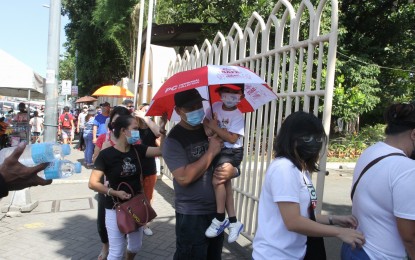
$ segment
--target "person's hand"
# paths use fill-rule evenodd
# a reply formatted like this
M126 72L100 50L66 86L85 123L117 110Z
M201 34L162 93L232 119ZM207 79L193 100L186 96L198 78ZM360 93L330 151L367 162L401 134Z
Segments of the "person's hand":
M360 249L365 242L365 239L362 233L356 230L348 228L340 228L339 226L339 234L336 236L344 242L351 245L352 249L355 249L356 247L360 247Z
M22 164L18 161L26 146L26 144L22 142L15 149L4 161L0 166L0 173L3 177L8 187L9 191L16 190L20 190L28 187L41 185L42 186L47 185L52 183L52 180L46 180L38 176L37 173L41 171L47 167L49 163L40 164L33 167L27 167Z
M215 155L216 155L220 152L223 147L223 140L220 138L219 138L216 134L209 138L209 143L208 150L210 150Z
M208 119L207 125L209 128L213 130L219 127L218 121L217 119L217 115L215 112L213 115L213 119L209 120Z
M134 116L144 120L145 118L145 114L147 113L141 110L135 110L133 113Z
M129 194L124 191L120 190L121 191L112 191L112 195L117 197L122 200L127 200L131 198L131 194Z
M343 216L335 215L331 217L333 218L333 224L348 228L356 229L358 225L358 221L353 215L349 215Z
M214 185L221 184L225 183L226 181L232 179L235 175L236 168L231 164L229 163L225 163L216 167L213 175L214 175L215 178L213 179L214 183L213 182Z
M96 143L97 139L95 136L92 141L94 145Z
M167 123L168 119L167 117L167 113L165 111L160 118L159 123L159 128L161 129L165 129L165 127Z

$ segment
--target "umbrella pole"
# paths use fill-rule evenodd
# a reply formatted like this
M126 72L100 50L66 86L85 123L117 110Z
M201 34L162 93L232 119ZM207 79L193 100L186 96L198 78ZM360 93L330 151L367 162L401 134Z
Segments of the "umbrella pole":
M209 101L211 113L212 120L214 117L213 110L211 100L211 96L209 87L207 87L208 95L209 97Z

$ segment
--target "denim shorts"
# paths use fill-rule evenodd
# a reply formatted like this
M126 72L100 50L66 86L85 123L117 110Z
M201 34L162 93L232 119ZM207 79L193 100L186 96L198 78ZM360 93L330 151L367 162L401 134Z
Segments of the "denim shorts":
M215 168L220 165L226 163L231 163L234 167L238 167L240 165L243 158L243 147L239 147L241 148L223 148L219 154L217 155L212 163L213 167Z
M366 253L363 248L360 248L358 247L354 249L352 249L350 245L345 243L343 243L341 250L341 260L370 260L369 256Z

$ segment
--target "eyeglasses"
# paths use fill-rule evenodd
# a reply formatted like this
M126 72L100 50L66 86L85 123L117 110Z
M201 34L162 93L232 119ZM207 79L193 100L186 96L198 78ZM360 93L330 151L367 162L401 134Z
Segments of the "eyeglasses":
M134 106L132 105L130 106L126 106L129 108L134 108Z
M299 138L304 142L307 143L314 141L320 143L324 142L323 141L323 137L319 136L303 136Z

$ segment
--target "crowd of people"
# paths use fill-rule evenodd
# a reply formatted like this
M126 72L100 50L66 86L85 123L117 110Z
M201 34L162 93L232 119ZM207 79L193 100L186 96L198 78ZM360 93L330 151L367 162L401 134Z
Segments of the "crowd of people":
M142 226L132 233L124 234L118 229L114 202L129 200L133 195L130 190L119 184L126 181L135 193L144 192L151 202L156 180L155 156L162 156L174 178L176 222L176 250L173 259L221 259L224 240L224 229L229 228L228 243L235 242L244 226L236 218L230 181L240 175L239 165L242 159L243 117L235 107L244 98L242 85L224 85L218 90L223 100L207 111L203 109L202 98L197 90L187 90L174 95L175 109L181 120L166 134L167 115L162 115L157 126L152 117L145 116L149 104L143 104L135 110L131 102L111 109L109 102L101 104L101 114L93 107L84 107L83 116L79 116L76 128L78 132L82 130L85 147L85 162L92 170L88 186L99 193L97 227L103 246L98 259L133 259L142 246L143 234L151 235L153 231L147 226ZM415 259L415 182L415 104L401 104L391 105L385 113L386 129L386 139L369 147L361 156L356 165L351 195L353 204L351 215L321 215L315 213L317 199L311 175L319 169L319 159L328 139L320 119L309 113L298 111L285 118L278 133L274 146L275 157L266 171L258 206L258 225L253 242L253 259L326 259L323 237L336 237L343 241L340 259ZM0 167L0 196L6 196L8 191L38 185L51 184L35 174L46 166L26 167L16 162L25 147L20 145ZM75 129L75 124L70 122L71 129Z

